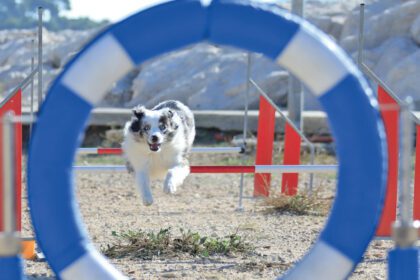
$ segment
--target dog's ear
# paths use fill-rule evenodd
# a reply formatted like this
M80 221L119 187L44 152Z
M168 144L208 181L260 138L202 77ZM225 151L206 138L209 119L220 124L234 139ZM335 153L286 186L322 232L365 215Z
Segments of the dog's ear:
M143 118L143 117L145 114L146 108L143 106L137 106L132 109L133 115L139 119Z
M176 113L172 110L170 109L166 109L168 110L165 110L164 115L167 121L172 128L173 129L175 130L178 129L178 126L173 118L175 114Z
M132 121L130 127L131 131L134 132L139 132L141 127L140 121L139 119L135 119L133 120Z

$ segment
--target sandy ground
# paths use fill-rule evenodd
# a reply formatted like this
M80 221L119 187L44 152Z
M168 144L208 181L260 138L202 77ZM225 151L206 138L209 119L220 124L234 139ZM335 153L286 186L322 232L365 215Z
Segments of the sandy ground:
M197 257L180 256L173 258L158 258L148 261L127 258L110 260L116 267L131 279L160 279L164 278L187 279L272 279L283 273L301 258L314 243L327 217L317 216L299 216L288 214L267 214L261 200L251 199L253 184L253 176L245 175L245 188L244 211L237 211L240 175L190 175L183 186L175 196L163 194L161 182L155 182L153 186L155 204L149 207L143 206L134 186L132 177L125 173L79 174L77 175L78 196L81 212L87 229L92 240L97 248L115 242L112 231L118 231L142 229L148 231L171 227L175 233L181 228L198 232L203 235L214 235L223 236L236 232L254 247L256 251L251 254L234 257L212 257L205 259ZM387 251L393 244L388 241L373 241L363 260L350 279L386 279L386 261ZM26 261L26 272L30 279L55 279L46 262ZM197 155L192 158L192 164L217 164L230 163L236 159L228 155ZM332 193L335 184L334 175L317 175L314 185ZM24 236L31 235L27 211L24 211ZM272 192L278 192L280 176L274 178ZM308 180L308 175L302 175L300 188L304 188Z

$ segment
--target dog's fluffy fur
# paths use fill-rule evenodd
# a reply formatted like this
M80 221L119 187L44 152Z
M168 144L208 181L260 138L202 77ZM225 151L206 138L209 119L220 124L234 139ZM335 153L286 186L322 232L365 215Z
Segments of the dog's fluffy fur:
M142 106L138 106L133 109L133 115L130 121L126 123L124 133L124 141L122 146L125 155L128 161L127 166L128 170L135 173L135 180L145 205L150 205L154 202L150 186L150 180L157 179L164 179L164 191L167 193L174 193L188 175L190 170L188 161L186 157L193 143L195 136L195 127L193 114L188 107L178 101L169 100L161 103L149 110Z

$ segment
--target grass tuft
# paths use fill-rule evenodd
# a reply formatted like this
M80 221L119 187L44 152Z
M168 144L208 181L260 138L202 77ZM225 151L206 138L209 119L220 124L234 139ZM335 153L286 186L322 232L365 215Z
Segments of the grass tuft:
M151 232L146 232L142 230L134 231L130 231L119 233L113 231L112 235L117 238L116 244L109 244L101 248L102 252L109 258L121 258L125 257L138 258L145 260L150 260L156 257L173 257L182 254L187 254L192 256L207 257L217 255L231 256L240 253L247 253L251 252L253 248L247 243L236 233L223 237L213 237L203 236L196 232L190 230L186 231L180 228L180 235L176 236L172 236L171 228L160 229L157 233Z
M271 213L287 213L295 215L307 215L324 216L328 214L333 201L332 197L325 198L320 196L317 192L310 194L306 192L302 192L292 196L283 195L283 194L275 196L270 197L264 200L264 205L267 206L266 212Z

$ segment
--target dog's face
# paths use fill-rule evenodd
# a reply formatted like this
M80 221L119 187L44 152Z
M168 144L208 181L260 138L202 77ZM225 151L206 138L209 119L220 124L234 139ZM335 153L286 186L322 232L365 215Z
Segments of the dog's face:
M173 139L178 128L178 122L177 117L172 110L168 109L156 110L149 110L142 106L133 108L133 115L130 127L130 131L138 142L145 141L148 145L151 151L158 152L161 150L161 146Z

